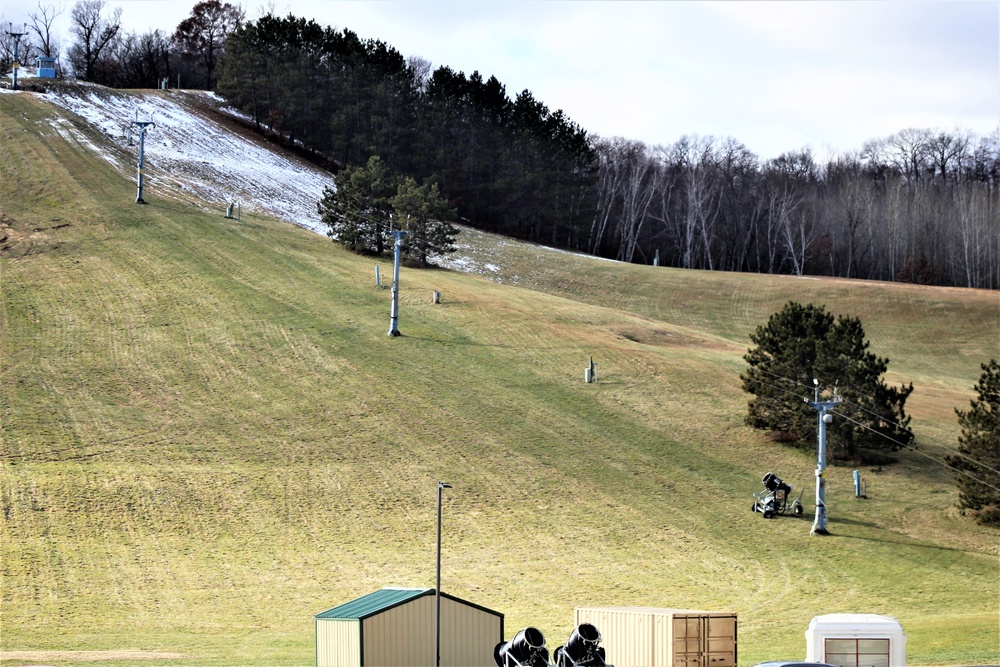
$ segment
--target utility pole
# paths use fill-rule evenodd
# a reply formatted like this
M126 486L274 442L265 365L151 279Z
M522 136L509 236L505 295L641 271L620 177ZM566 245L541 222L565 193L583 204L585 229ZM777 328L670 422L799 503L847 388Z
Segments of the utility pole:
M390 325L387 335L393 337L401 335L398 329L398 290L401 248L404 237L410 234L406 231L399 230L390 232L395 237L394 250L394 268L392 288L392 299Z
M146 130L148 126L156 126L151 120L147 121L140 121L136 120L132 122L140 127L140 146L138 166L137 184L137 196L136 203L142 204L146 203L143 198L144 176L144 139Z
M818 411L818 451L816 473L816 507L814 523L810 535L828 535L825 495L825 476L827 452L827 425L833 422L833 417L829 411L841 401L835 395L833 401L820 401L818 380L814 379L815 393L815 400L809 404Z
M13 32L12 24L8 23L10 29L5 33L14 39L13 80L12 90L17 91L17 83L19 64L19 39L28 33L22 32Z
M440 667L440 615L441 573L441 535L442 513L442 491L446 488L452 488L450 484L438 481L437 486L437 557L435 599L436 616L435 617L435 667Z

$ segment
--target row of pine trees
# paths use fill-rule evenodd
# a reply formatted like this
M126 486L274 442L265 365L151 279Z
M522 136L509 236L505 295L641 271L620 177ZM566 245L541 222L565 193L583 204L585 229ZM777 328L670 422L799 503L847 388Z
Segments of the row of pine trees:
M338 167L364 165L375 155L395 176L409 176L420 182L436 182L456 208L459 219L487 231L569 247L582 246L593 215L596 192L596 154L590 136L560 111L553 112L526 90L512 100L495 76L485 80L476 72L471 77L443 66L431 72L425 60L404 58L397 50L381 41L360 39L353 31L322 27L312 20L267 15L236 30L227 40L227 55L220 73L218 92L261 125L324 156Z

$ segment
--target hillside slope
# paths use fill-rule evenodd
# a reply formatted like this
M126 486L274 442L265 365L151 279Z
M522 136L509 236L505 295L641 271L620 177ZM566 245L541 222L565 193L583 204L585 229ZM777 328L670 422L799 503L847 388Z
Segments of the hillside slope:
M126 150L96 124L53 104L51 95L0 94L1 307L0 312L0 493L3 515L0 663L69 664L80 658L64 651L96 651L97 664L304 665L313 663L312 614L385 585L433 586L436 480L451 482L444 508L443 589L506 614L508 634L532 623L557 646L570 630L574 605L644 605L732 610L740 614L740 663L804 654L803 634L812 615L835 612L887 613L901 619L911 665L987 664L1000 662L998 533L977 527L954 510L955 486L945 471L922 455L955 443L954 406L966 407L982 361L999 354L1000 306L996 293L657 269L599 261L466 232L462 257L488 277L454 271L403 271L400 339L387 338L389 291L374 286L373 260L347 254L319 234L262 215L268 209L247 207L240 222L223 218L223 206L181 175L172 190L155 171L143 206L135 205ZM829 470L831 538L809 537L813 456L779 447L744 426L738 377L751 328L792 298L861 316L879 354L891 357L892 381L915 381L912 409L920 450L901 454L899 465L868 471L869 499L854 500L850 468ZM806 516L767 521L749 511L751 495L768 469L805 491ZM583 384L583 367L592 355L599 365L599 383ZM176 94L169 100L194 116L199 108Z

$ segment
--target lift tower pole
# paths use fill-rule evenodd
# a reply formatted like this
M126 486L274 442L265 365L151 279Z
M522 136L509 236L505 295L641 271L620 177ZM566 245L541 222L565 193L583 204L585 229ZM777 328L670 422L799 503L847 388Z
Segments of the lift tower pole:
M390 325L387 335L393 337L401 335L398 329L398 288L399 280L401 248L404 237L410 234L410 232L401 230L390 232L395 237L394 250L394 268L392 288L392 299Z
M140 127L140 144L137 179L137 196L136 203L142 204L146 203L143 198L144 176L144 139L146 130L148 126L156 126L152 121L139 121L137 120L132 122Z
M9 23L10 29L5 33L13 38L14 44L13 73L13 81L12 88L15 92L17 89L17 83L19 64L19 39L28 33L22 32L18 33L13 31L13 26Z
M816 472L816 507L814 523L810 535L828 535L825 495L825 487L826 483L825 476L827 452L827 425L833 422L833 417L829 411L841 401L837 398L831 401L820 401L818 382L814 380L815 388L815 400L809 403L818 413L818 452Z

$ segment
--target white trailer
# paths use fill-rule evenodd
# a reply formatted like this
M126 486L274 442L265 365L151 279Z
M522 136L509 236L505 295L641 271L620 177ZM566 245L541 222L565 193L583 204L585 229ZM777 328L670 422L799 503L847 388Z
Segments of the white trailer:
M892 617L873 614L829 614L813 617L806 634L806 661L826 663L840 667L906 667L905 649L906 637L898 620Z

